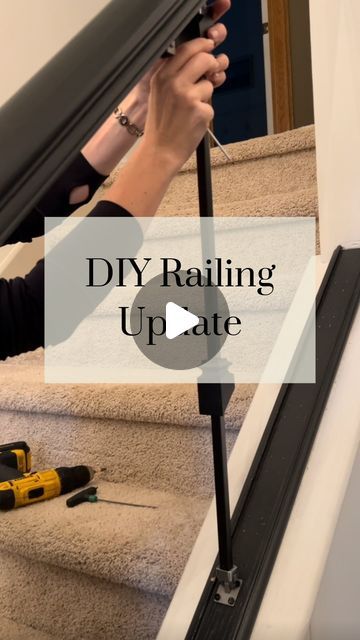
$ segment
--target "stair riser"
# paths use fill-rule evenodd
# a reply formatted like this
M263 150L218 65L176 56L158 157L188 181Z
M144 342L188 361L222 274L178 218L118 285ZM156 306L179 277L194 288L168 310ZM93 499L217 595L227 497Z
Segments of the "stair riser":
M0 606L2 615L24 625L28 625L62 640L129 640L134 637L143 640L153 640L157 634L159 622L164 616L169 603L167 599L88 577L84 575L43 564L30 561L1 552L0 557L1 570L0 579Z
M99 477L112 482L125 482L186 495L211 496L213 491L213 476L211 430L205 427L195 428L170 425L119 422L114 420L98 420L41 414L1 411L0 416L0 437L2 442L8 442L23 439L27 440L32 449L34 468L42 469L64 465L88 464L98 470L105 468ZM237 430L227 430L228 453L231 449L237 436Z

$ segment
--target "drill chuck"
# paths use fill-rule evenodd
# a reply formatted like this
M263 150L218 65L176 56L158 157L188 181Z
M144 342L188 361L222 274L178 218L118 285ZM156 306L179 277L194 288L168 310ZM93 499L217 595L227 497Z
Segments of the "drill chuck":
M28 505L33 503L42 501L65 494L84 486L90 482L94 475L94 471L90 467L84 466L78 466L74 467L61 467L45 471L26 474L21 478L0 483L0 510L8 510Z
M94 472L91 467L83 466L78 466L74 467L60 467L55 470L58 475L60 479L61 485L61 495L69 493L87 484L91 481L94 476Z

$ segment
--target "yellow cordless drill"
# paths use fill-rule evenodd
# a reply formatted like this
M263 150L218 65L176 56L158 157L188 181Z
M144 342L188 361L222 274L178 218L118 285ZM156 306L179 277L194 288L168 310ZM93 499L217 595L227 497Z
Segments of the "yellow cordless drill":
M53 498L70 492L88 484L94 475L94 471L89 467L85 466L67 467L61 467L44 471L31 473L31 454L28 445L24 442L18 442L0 446L0 510L9 510Z

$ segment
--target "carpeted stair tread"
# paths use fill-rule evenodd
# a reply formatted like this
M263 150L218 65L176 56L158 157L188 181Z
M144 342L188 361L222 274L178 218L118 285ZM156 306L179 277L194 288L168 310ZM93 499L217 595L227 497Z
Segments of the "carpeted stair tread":
M204 518L209 504L208 499L187 498L160 491L101 481L97 484L99 497L115 500L158 506L158 509L145 509L102 503L92 504L86 503L72 509L66 508L66 496L12 511L0 513L0 547L3 551L48 564L79 572L115 583L164 596L170 596L175 589Z
M240 142L232 143L225 146L228 151L233 162L241 162L249 160L255 160L268 157L285 155L301 151L312 150L315 148L315 129L314 125L309 125L281 133L263 136ZM229 162L224 156L220 149L215 146L212 150L212 160L213 166L228 166ZM185 165L182 171L192 170L196 170L196 160L194 154Z
M288 192L278 193L275 198L269 195L263 196L257 195L247 199L240 199L234 198L234 193L223 194L223 198L219 198L219 202L214 199L216 206L216 215L220 216L261 217L272 217L276 216L291 217L301 216L306 217L313 216L317 216L318 208L318 192L316 184L306 189L299 189ZM184 215L198 217L198 206L196 201L190 200L184 209ZM174 211L173 206L170 202L164 211L164 215L173 215ZM225 194L225 204L223 200Z
M212 441L211 429L194 427L181 428L177 425L164 425L157 423L145 423L104 419L91 419L80 417L10 411L1 410L0 415L1 442L12 442L25 439L32 448L34 468L43 469L59 466L70 466L84 463L98 469L105 468L101 475L101 479L112 482L128 483L185 495L212 496L213 492ZM226 434L228 453L232 449L238 433L238 429L227 429Z
M43 379L44 374L42 362L27 364L25 356L11 360L0 365L0 409L5 410L110 419L138 422L168 424L186 426L206 427L210 424L207 417L199 416L196 385L184 384L175 385L145 384L114 385L110 384L84 385L66 384L44 384ZM227 412L227 427L239 429L257 385L238 385Z
M318 211L315 141L315 126L309 126L278 134L257 138L242 142L225 145L233 161L229 163L224 157L221 151L216 147L211 150L214 207L215 215L238 216L316 216ZM194 155L184 167L172 183L158 211L159 216L191 215L198 216L196 165ZM115 180L117 169L99 192L98 199L106 197L106 188Z
M307 151L285 156L274 156L270 158L246 161L242 163L233 164L229 167L220 166L212 170L214 195L214 212L216 216L244 216L257 215L261 217L268 216L280 216L317 215L316 180L315 151ZM189 172L180 175L173 184L163 202L158 216L191 215L198 216L198 208L196 198L196 174ZM176 201L181 201L181 209L173 207ZM304 190L303 179L305 173L307 186ZM254 212L254 202L260 201ZM230 208L227 203L234 203Z
M311 126L271 136L263 137L226 146L232 158L232 162L228 163L218 148L212 149L212 172L214 211L215 215L230 216L271 216L316 215L318 209L316 186L317 182L314 127ZM193 157L172 183L158 211L158 215L198 215L196 164Z
M156 636L169 604L169 598L161 595L142 592L128 587L103 580L78 572L32 560L21 556L0 551L1 580L0 601L0 610L7 619L14 620L20 624L38 629L54 638L32 636L30 640L101 640L154 640ZM8 640L1 635L0 623L0 639Z
M59 638L55 638L55 637L26 625L20 624L5 617L1 615L0 622L0 636L1 640L62 640Z

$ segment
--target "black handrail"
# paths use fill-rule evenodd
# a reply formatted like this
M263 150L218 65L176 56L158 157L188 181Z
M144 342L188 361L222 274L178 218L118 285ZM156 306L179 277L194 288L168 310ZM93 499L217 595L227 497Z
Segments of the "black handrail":
M0 142L2 155L0 177L0 245L14 231L30 210L71 161L82 146L158 57L162 55L172 41L181 33L203 4L202 0L114 0L0 109Z

